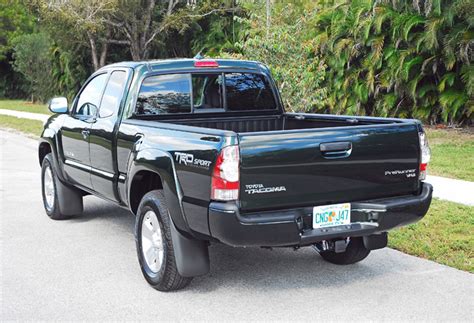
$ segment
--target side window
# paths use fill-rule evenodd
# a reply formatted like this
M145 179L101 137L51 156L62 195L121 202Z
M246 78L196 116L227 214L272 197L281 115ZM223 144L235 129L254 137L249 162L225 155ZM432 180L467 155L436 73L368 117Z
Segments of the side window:
M107 73L104 73L97 76L90 81L83 90L80 95L78 100L74 114L76 116L91 116L97 113L107 76Z
M193 98L193 105L195 111L211 109L223 109L224 107L222 97L222 74L192 74Z
M113 71L106 86L100 107L99 114L100 118L104 118L112 116L117 114L124 91L126 80L126 71Z
M232 111L253 110L269 110L276 109L275 99L269 83L263 76L257 74L245 73L229 73L225 75L225 81L227 104L227 109Z
M137 100L136 113L138 115L152 115L163 114L186 113L191 113L191 103L190 74L168 74L148 77L144 80L141 86Z

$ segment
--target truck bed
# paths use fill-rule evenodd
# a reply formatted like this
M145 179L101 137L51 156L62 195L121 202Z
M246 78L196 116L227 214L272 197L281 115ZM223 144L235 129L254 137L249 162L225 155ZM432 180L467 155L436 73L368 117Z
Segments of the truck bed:
M404 122L398 119L375 118L344 116L334 116L311 114L298 114L288 113L283 115L257 116L253 116L237 117L233 116L204 118L199 118L171 120L163 120L164 122L178 124L207 128L233 131L239 133L276 131L306 129L312 129L334 127L369 125L397 123Z
M234 116L203 118L196 115L188 119L168 120L164 122L204 128L232 131L237 134L240 150L241 162L240 185L240 206L245 211L272 209L284 209L289 207L319 205L414 194L419 191L419 158L418 121L382 118L286 113L279 115L254 116L238 117Z

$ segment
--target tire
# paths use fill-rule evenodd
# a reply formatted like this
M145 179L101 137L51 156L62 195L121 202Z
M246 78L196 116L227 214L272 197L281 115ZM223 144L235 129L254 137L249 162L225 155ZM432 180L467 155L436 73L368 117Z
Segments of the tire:
M360 236L356 238L351 238L349 243L345 251L341 253L337 253L333 251L325 251L320 253L321 257L325 260L331 263L339 265L347 265L356 263L366 258L369 254L370 250L366 249L364 245L363 240Z
M42 184L42 196L44 208L47 214L51 219L58 220L63 220L69 217L61 213L59 205L60 205L58 192L56 182L56 175L55 170L53 166L52 154L48 153L44 158L42 162L42 170L41 174Z
M142 273L149 284L154 288L160 291L170 291L182 289L188 285L192 279L191 277L182 277L178 272L171 235L170 223L170 219L164 195L162 190L155 190L146 194L142 199L138 208L135 226L135 236L138 259Z

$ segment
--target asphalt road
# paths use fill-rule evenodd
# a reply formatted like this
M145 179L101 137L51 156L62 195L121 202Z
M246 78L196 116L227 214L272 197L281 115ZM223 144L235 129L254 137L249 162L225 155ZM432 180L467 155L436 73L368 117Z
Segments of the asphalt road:
M36 141L0 130L0 193L0 251L1 267L0 320L164 320L168 321L199 320L213 321L258 320L454 320L474 321L474 275L388 249L373 252L364 262L355 265L342 267L325 263L310 247L296 251L284 249L270 251L257 248L233 248L220 245L210 247L211 273L195 279L186 290L170 293L161 293L149 287L142 277L136 257L133 233L134 217L127 211L93 197L85 198L85 211L83 215L67 221L51 221L43 210L40 192L40 170L37 159Z

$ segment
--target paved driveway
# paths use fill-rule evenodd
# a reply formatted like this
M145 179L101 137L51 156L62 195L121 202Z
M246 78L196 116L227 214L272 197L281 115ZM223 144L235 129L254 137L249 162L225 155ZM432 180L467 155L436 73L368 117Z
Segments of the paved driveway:
M347 267L341 267L323 262L317 254L307 247L298 251L283 249L270 251L257 248L232 248L214 244L210 249L211 274L195 279L185 291L162 294L149 287L142 277L136 259L133 232L133 216L125 210L93 197L85 198L85 214L72 220L62 221L50 221L43 211L40 196L40 176L35 141L1 131L0 154L1 194L0 198L1 234L1 320L139 320L317 320L474 320L474 275L388 249L374 252L362 263Z

